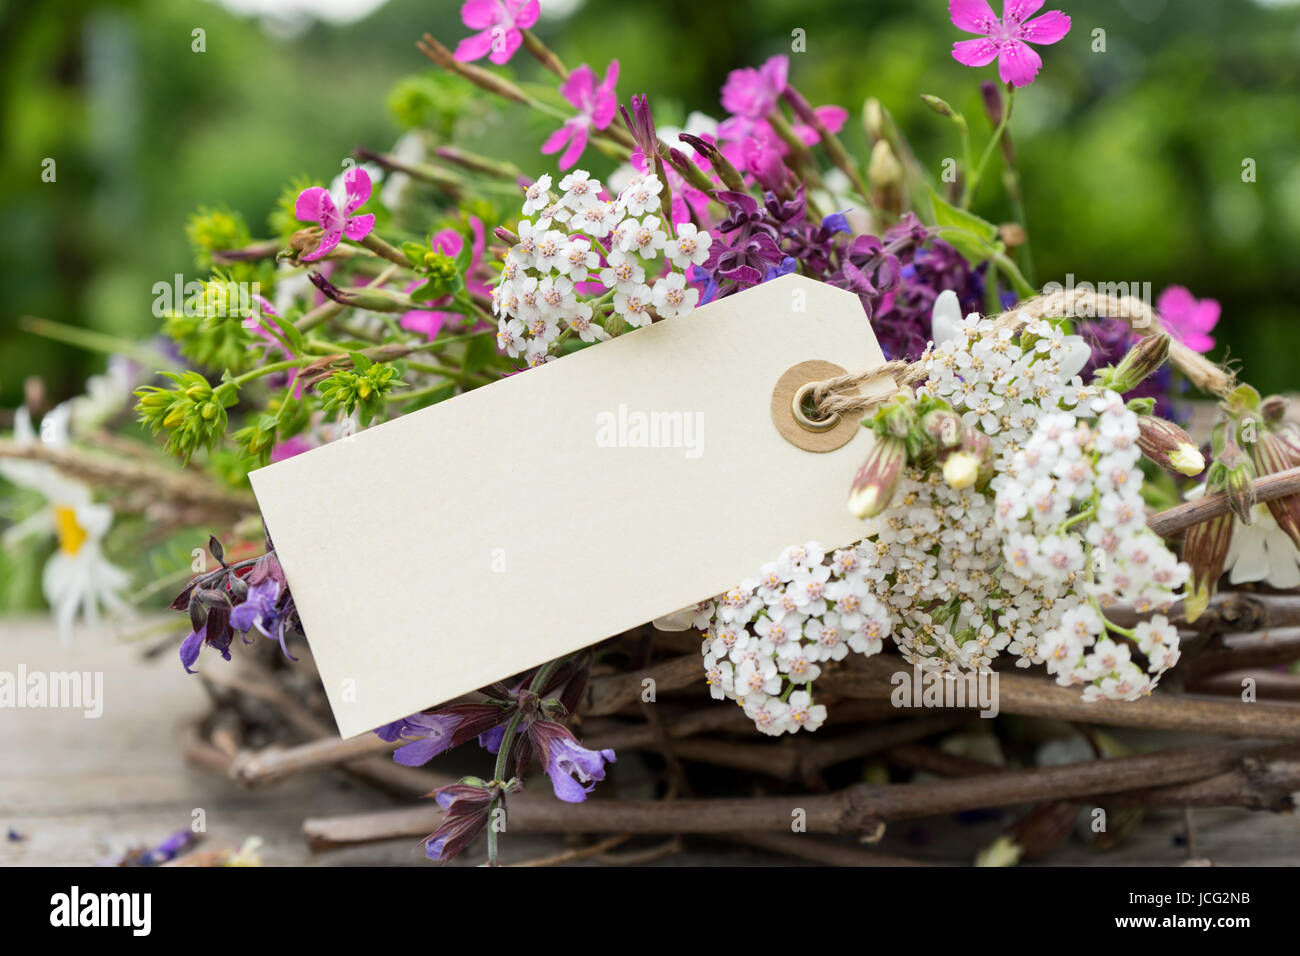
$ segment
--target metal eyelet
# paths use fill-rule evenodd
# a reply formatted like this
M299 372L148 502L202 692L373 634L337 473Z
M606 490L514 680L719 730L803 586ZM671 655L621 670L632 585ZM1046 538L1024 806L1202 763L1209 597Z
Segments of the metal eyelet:
M810 418L804 409L804 403L818 383L814 381L805 384L795 391L791 401L791 411L794 419L801 428L811 432L826 432L838 425L841 419L840 415L837 411L822 419L816 419Z

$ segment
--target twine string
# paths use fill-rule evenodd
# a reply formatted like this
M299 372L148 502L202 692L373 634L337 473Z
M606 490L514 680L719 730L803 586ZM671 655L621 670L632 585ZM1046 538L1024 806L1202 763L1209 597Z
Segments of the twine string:
M1079 316L1124 319L1137 331L1149 334L1163 329L1159 314L1153 307L1136 297L1104 294L1086 288L1055 292L1027 300L993 318L997 328L1016 328L1038 319L1060 316ZM883 403L905 388L925 380L927 375L923 361L894 360L874 368L811 383L810 394L814 407L822 418L864 412ZM1170 361L1194 384L1206 391L1221 396L1227 395L1236 384L1233 375L1175 339L1170 345ZM886 376L893 377L898 389L890 393L867 396L856 394L860 385Z

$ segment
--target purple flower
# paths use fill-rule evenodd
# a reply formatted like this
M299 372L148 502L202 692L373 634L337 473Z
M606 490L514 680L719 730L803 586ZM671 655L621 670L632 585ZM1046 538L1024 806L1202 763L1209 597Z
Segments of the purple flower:
M766 209L760 209L758 201L746 193L719 190L715 197L727 207L728 215L716 228L726 241L714 243L704 267L717 283L727 282L733 284L719 295L724 295L760 283L769 267L779 265L783 257L777 241L780 233L768 220Z
M190 667L196 662L201 648L205 645L215 648L227 662L232 659L229 648L232 633L229 626L230 609L217 606L209 610L206 618L197 630L192 631L180 646L180 659L187 673L197 673Z
M462 20L467 27L480 32L464 39L458 45L453 58L462 62L475 61L488 54L490 62L499 65L507 63L523 42L521 31L535 25L540 13L539 0L468 0L461 8Z
M770 281L780 276L791 274L797 272L798 262L795 258L787 256L781 262L779 266L771 267L764 276L763 282Z
M196 835L189 828L177 831L156 846L144 852L138 860L138 864L144 866L155 866L170 861L197 842Z
M630 116L626 107L620 107L620 111L626 125L636 144L642 163L642 171L650 171L658 151L658 139L652 113L649 107L647 98L643 95L635 95L631 98L632 112Z
M401 740L410 742L396 750L393 755L396 762L409 766L421 766L440 754L478 736L490 733L511 717L511 710L493 704L472 703L449 705L431 713L421 712L375 729L374 733L385 741L394 742Z
M458 716L447 714L421 714L406 718L399 734L400 738L414 741L397 749L393 755L394 761L405 766L418 767L428 762L439 754L450 748L454 731L462 721Z
M566 802L583 802L586 796L594 787L594 781L604 780L605 764L617 760L614 751L610 749L595 751L584 748L564 725L551 721L536 721L529 727L529 734L551 779L556 798ZM584 788L583 784L593 784Z
M244 601L233 608L229 617L232 629L246 633L254 629L269 639L278 641L282 651L289 660L297 660L288 652L285 641L290 622L289 603L282 605L280 600L283 589L281 582L268 575L264 580L250 586Z
M1004 0L1002 20L997 19L986 0L949 0L949 14L954 25L963 31L982 35L979 39L959 41L953 44L953 56L959 62L970 67L983 67L997 59L1000 80L1021 88L1032 83L1042 63L1041 58L1027 43L1047 45L1056 43L1068 33L1071 23L1070 17L1059 11L1052 11L1032 19L1028 19L1044 5L1045 0Z
M614 92L619 72L619 62L613 59L608 67L604 81L597 86L595 73L585 64L575 69L560 87L560 91L578 112L576 116L569 119L544 142L541 152L548 155L564 150L559 163L561 169L570 169L584 152L590 129L603 130L609 126L617 111L617 100Z
M443 821L435 831L426 838L426 857L443 863L455 857L468 847L487 824L493 791L482 785L481 781L468 782L472 777L464 781L437 789L431 794L445 813Z
M295 202L295 215L301 221L319 223L324 233L316 249L301 258L305 261L317 260L330 253L344 236L355 241L363 239L373 228L376 217L372 214L356 217L351 214L369 199L372 188L369 176L362 168L354 166L345 172L343 179L345 191L341 210L329 191L322 187L312 187L301 192Z

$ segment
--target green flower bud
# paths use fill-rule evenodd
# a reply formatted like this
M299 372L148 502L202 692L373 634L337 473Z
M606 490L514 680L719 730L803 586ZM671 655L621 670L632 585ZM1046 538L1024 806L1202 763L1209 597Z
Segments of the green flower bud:
M1132 390L1160 367L1168 358L1171 339L1167 333L1157 333L1140 339L1117 365L1099 370L1095 378L1096 384L1122 394Z
M907 458L904 442L899 438L889 435L876 438L865 460L856 475L850 490L848 508L855 516L864 519L876 516L888 506L899 484Z

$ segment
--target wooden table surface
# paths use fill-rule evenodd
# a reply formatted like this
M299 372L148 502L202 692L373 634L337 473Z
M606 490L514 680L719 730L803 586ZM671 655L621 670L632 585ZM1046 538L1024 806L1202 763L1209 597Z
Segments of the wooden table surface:
M150 661L108 629L98 635L84 634L74 652L62 649L47 619L0 619L0 670L103 672L104 714L92 720L77 710L0 708L0 865L82 865L95 863L137 846L156 844L175 831L189 827L197 809L206 819L205 848L236 847L253 835L264 840L260 854L265 865L428 864L415 841L403 840L312 855L299 830L304 817L373 811L402 804L329 770L251 791L217 774L188 765L182 754L187 727L207 709L206 695L196 679L185 675L173 653ZM1196 810L1194 820L1198 854L1218 864L1294 865L1300 861L1300 817L1232 810ZM1009 817L968 825L949 819L897 824L887 834L880 851L938 863L967 864L1002 831ZM1187 861L1181 812L1151 813L1120 849L1099 855L1072 839L1046 862L1056 865L1176 865ZM688 842L685 852L658 861L658 865L784 864L798 861L703 839ZM503 841L503 859L508 862L544 857L565 847L562 838L518 833ZM220 659L206 656L200 666L222 667ZM618 772L636 773L632 755Z

